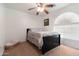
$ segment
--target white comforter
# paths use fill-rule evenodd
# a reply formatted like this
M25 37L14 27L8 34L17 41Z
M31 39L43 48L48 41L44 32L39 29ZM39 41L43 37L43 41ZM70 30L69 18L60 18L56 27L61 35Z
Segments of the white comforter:
M40 49L42 48L43 42L43 37L45 36L49 36L54 34L58 34L56 32L44 31L29 31L28 34L28 40L34 44Z

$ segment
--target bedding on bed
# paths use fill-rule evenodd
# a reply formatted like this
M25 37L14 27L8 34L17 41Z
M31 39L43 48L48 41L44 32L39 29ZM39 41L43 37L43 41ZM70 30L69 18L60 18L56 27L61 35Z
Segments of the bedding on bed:
M47 31L43 29L32 29L28 31L28 40L32 43L36 45L39 49L41 49L43 44L43 37L48 36L54 35L59 33L48 31Z

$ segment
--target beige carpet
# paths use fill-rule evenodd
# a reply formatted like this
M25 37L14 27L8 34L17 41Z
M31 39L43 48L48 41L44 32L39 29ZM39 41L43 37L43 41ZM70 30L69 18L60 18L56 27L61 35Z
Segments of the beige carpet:
M40 51L33 45L27 42L22 42L24 43L17 44L16 46L10 47L6 50L4 52L3 56L37 56L41 55L41 51Z
M44 55L48 56L79 56L79 50L66 46L62 45L59 46L51 50Z
M10 47L6 50L4 52L3 56L38 56L42 55L41 52L42 51L40 51L33 45L27 42L22 42L24 43L21 43L15 46L11 47ZM79 50L72 48L62 45L60 45L60 46L53 49L46 53L45 56L74 56L72 55L76 56L74 55L79 56Z

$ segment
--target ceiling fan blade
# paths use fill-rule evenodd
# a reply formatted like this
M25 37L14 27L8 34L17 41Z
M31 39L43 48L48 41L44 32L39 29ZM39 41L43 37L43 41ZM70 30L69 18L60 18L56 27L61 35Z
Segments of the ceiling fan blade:
M46 5L46 7L54 7L56 5L52 4L48 4L50 5Z
M43 5L43 3L36 3L37 7L42 7Z
M39 15L39 12L36 12L36 15Z
M43 4L44 3L39 3L42 8Z
M40 4L36 3L36 6L39 7L39 5Z
M35 7L31 8L27 9L30 10L37 8Z
M47 14L48 14L50 13L46 10L43 11Z

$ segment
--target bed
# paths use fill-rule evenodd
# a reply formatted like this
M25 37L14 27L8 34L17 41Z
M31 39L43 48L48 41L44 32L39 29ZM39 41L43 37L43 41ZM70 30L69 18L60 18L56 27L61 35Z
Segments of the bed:
M43 54L52 49L60 45L60 34L56 33L58 32L47 31L41 28L28 28L27 31L27 40L33 44L34 44L40 51L41 49Z

